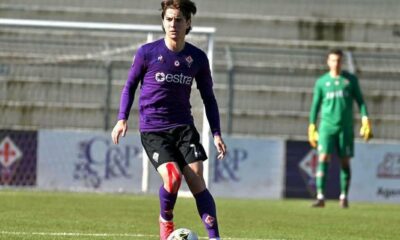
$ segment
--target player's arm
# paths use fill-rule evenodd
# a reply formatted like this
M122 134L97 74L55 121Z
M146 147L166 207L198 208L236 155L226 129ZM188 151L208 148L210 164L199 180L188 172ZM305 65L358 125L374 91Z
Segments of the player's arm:
M320 106L322 99L322 92L317 83L316 83L313 90L313 97L309 118L308 135L308 139L310 144L313 148L317 147L318 137L317 127L316 126L317 118Z
M120 103L118 116L118 120L112 131L111 136L114 144L119 144L119 139L122 135L124 137L128 129L127 121L129 117L129 115L134 99L136 90L141 80L144 76L145 68L145 60L142 48L139 48L135 56L128 75L127 81L126 81L121 93Z
M213 83L209 65L208 60L205 56L205 60L203 66L196 75L195 78L198 90L199 90L203 103L205 107L206 114L210 127L214 140L214 144L218 152L218 159L222 159L226 154L227 149L225 144L221 135L220 123L219 110L218 106L213 90Z
M361 122L360 135L365 141L369 141L373 136L371 124L368 114L367 107L365 102L363 96L359 83L359 82L356 76L354 76L353 81L353 94L358 106L359 106L361 118L362 118Z

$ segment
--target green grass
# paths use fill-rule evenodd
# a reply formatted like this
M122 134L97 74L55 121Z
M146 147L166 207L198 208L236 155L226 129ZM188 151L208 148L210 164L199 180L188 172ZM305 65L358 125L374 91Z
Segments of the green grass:
M15 240L30 239L28 240L73 239L83 240L90 239L135 239L156 240L158 231L158 212L159 205L157 196L114 194L77 193L1 190L0 195L0 239ZM294 239L299 240L326 239L339 240L337 239L356 240L399 239L400 219L400 204L382 204L352 203L349 209L340 209L336 201L328 201L326 209L311 209L309 200L256 200L216 199L218 210L220 229L223 239L258 239ZM175 209L175 222L178 227L187 227L192 229L205 239L206 234L200 221L193 199L179 198Z

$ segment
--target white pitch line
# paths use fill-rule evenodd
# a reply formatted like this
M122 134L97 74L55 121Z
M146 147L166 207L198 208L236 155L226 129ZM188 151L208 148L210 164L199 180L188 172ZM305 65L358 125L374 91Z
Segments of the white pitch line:
M97 237L101 238L110 237L125 237L146 238L156 238L160 237L157 235L135 234L124 233L120 234L106 233L85 233L63 232L27 232L5 231L0 231L0 235L14 235L18 236L22 235L43 236L64 236L85 237ZM253 238L241 238L227 237L222 239L227 240L286 240L284 239L275 239L267 238L269 239ZM199 239L207 239L209 238L203 237L199 237Z
M70 233L64 232L20 232L4 231L0 231L0 235L30 235L51 236L65 236L88 237L86 236L93 237L132 237L143 238L152 237L156 238L159 236L157 235L135 234L130 234L126 233L122 234L102 233L78 233L68 232Z

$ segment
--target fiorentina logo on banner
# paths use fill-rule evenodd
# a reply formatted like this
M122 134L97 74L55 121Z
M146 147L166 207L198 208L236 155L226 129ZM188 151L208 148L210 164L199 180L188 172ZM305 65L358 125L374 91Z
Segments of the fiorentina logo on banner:
M1 182L6 184L10 183L13 175L17 165L16 162L20 160L22 156L22 152L8 136L7 135L0 143L0 163L2 167L1 170Z
M12 165L18 160L22 157L22 153L20 150L11 139L7 136L0 144L0 162L3 167L8 168Z
M285 198L310 198L315 197L316 191L316 180L315 175L318 163L318 154L316 150L312 149L307 141L286 141L286 165L285 188ZM340 193L339 182L339 161L336 155L333 155L329 165L325 197L329 199L337 199Z
M306 187L308 190L313 196L316 195L316 171L318 164L318 154L317 150L313 149L311 149L301 160L298 165Z
M36 132L3 131L0 131L0 185L19 185L24 186L31 185L35 185L36 177Z

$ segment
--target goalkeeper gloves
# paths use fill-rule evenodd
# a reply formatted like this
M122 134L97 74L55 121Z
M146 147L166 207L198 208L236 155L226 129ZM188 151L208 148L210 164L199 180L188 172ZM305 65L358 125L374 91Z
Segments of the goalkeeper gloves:
M373 136L372 131L371 124L368 118L368 117L363 116L365 117L362 117L362 122L360 131L360 135L366 142L370 140Z
M317 146L317 144L319 136L317 131L316 128L315 124L309 124L308 131L308 140L310 144L313 148L316 148Z

